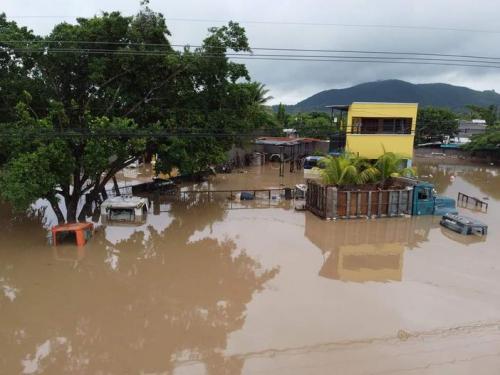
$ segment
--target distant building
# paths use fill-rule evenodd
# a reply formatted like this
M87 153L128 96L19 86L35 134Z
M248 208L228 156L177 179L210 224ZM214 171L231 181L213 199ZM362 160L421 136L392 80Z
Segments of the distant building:
M295 160L314 153L322 153L327 154L329 149L329 141L322 140L314 138L306 138L298 137L294 138L288 137L260 137L255 140L255 151L265 154L272 155L280 155L283 151L284 159L291 159Z
M487 127L486 121L481 119L475 119L471 120L459 120L458 138L471 138L472 135L481 134L485 132Z
M485 133L487 125L485 120L479 119L474 119L472 120L459 120L458 133L455 137L445 136L442 143L440 147L447 149L457 149L470 142L473 135Z
M326 106L332 110L333 123L338 133L331 138L331 152L345 152L353 153L368 159L376 159L385 152L393 152L401 155L407 159L409 166L413 157L413 147L418 105L417 103L396 103L354 102L348 105L334 105Z
M298 137L298 133L296 129L290 128L286 128L282 130L285 135L286 136L290 138L294 138Z

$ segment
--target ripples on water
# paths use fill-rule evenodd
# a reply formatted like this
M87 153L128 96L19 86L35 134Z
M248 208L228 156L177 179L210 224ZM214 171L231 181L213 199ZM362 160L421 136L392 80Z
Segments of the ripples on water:
M363 364L372 361L372 369L388 370L403 357L404 348L387 352L386 341L399 340L398 332L408 332L404 345L411 345L416 332L438 332L473 322L489 322L500 319L498 231L500 196L500 176L496 167L421 165L418 172L436 184L439 193L455 197L459 191L479 197L489 197L488 214L464 209L460 210L485 222L491 227L487 238L463 237L440 227L437 217L416 217L370 220L322 221L310 214L297 212L285 201L245 206L232 204L224 197L194 201L161 200L157 215L149 214L146 223L135 226L115 225L99 226L92 240L83 248L66 245L55 248L45 244L46 233L40 221L19 217L13 220L7 207L1 206L0 226L0 374L68 373L249 374L257 371L303 373L299 365L307 365L310 373L319 374L342 362L344 373L362 373ZM300 174L286 176L280 181L272 166L232 175L221 175L197 188L275 187L300 183ZM475 340L480 355L491 348L500 351L498 333L482 332L493 343L486 347L476 330L459 340ZM439 334L428 334L432 344L461 358L462 349L448 349L450 342L441 343ZM340 363L336 352L341 348L349 351ZM386 353L373 362L373 354L381 350ZM419 348L408 350L416 358Z

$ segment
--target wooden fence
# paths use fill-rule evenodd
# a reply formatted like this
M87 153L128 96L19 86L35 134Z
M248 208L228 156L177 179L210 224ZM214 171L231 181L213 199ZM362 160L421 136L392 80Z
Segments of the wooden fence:
M323 218L349 218L372 217L372 216L383 217L400 216L404 214L411 214L412 192L411 188L388 190L373 190L369 191L355 190L339 190L333 186L322 185L315 182L309 181L306 197L306 209Z

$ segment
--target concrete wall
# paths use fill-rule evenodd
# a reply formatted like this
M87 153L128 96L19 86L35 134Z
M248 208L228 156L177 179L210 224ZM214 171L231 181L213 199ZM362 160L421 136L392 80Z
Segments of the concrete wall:
M386 151L398 153L410 159L413 157L413 149L414 135L416 127L416 122L418 105L415 103L362 103L354 102L349 107L347 121L347 131L346 150L369 159L376 159ZM411 118L411 134L349 134L352 127L352 121L353 117L370 118Z
M376 159L384 153L384 149L387 152L393 152L401 155L406 158L411 159L413 158L413 151L414 135L393 134L347 134L346 141L346 149L347 151L368 159Z

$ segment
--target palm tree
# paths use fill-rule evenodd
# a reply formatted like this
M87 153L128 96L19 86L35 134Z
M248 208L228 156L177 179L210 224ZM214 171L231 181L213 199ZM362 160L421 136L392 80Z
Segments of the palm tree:
M401 176L406 177L411 177L415 176L416 172L414 168L403 167L404 163L404 158L396 153L390 152L386 152L378 158L374 166L378 170L378 174L380 178L383 183L390 177L397 177Z
M378 175L378 170L375 168L364 159L347 154L336 157L331 156L321 159L321 163L325 166L321 172L324 184L342 186L352 184L364 184L373 181L375 181Z
M273 98L272 96L266 96L269 92L269 90L265 88L265 85L261 83L257 82L252 82L248 85L251 91L252 98L255 104L259 104L262 105Z

